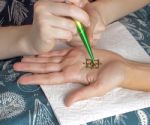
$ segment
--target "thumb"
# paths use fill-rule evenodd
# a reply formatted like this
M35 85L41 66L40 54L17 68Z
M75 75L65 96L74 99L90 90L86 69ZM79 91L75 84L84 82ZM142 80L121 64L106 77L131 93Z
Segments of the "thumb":
M98 89L96 88L98 88L95 83L92 84L88 86L85 86L72 92L66 97L65 101L65 105L69 107L70 106L74 103L78 101L83 100L96 96L98 93Z
M93 38L94 33L94 29L96 25L96 23L94 19L92 18L90 18L91 25L89 25L91 26L87 28L87 34L90 42L93 47L94 45L94 36Z
M100 35L100 31L101 32L105 30L105 27L104 22L101 16L99 11L97 10L95 6L97 5L95 4L99 4L97 2L93 2L93 4L87 4L84 8L89 15L90 19L90 27L87 28L87 34L89 38L91 45L94 46L94 33L97 33L97 31Z
M94 6L92 6L89 4L87 4L84 8L89 15L90 19L90 25L91 26L87 27L87 34L90 42L93 47L94 43L94 39L93 34L94 36L94 30L96 26L98 20L98 16L97 13L93 7Z

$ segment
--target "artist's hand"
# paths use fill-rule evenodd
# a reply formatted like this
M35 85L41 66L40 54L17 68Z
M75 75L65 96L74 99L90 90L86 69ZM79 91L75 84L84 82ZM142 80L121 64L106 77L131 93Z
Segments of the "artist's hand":
M83 7L84 7L87 2L88 4L88 0L53 0L51 1L58 2L69 4L73 4L77 6L82 8Z
M101 7L101 5L100 1L96 1L96 2L86 4L86 6L84 8L85 10L88 14L89 15L91 24L90 27L87 28L87 32L89 39L90 40L92 45L94 46L96 44L95 42L99 39L100 39L102 32L105 30L106 26L100 11L100 9L97 9Z
M32 52L33 50L35 54L37 54L50 51L53 47L56 41L56 40L60 40L69 41L72 39L73 35L77 33L75 24L73 20L72 21L73 18L78 20L82 22L85 26L89 26L90 24L89 16L88 15L84 10L77 6L72 4L61 3L57 2L53 2L49 0L40 0L34 4L34 17L33 24L31 28L26 34L26 41L30 41L28 43L28 47L33 49L31 49ZM80 4L80 0L71 0L76 4ZM74 2L77 1L79 2Z
M97 41L100 39L103 32L104 30L105 32L106 26L106 25L101 14L101 9L100 9L102 5L101 2L102 1L97 1L92 3L88 3L82 8L88 13L90 20L90 27L87 28L87 32L89 40L92 46L95 46ZM69 43L70 45L75 46L80 46L82 45L83 47L83 44L78 34L74 35L74 36L71 43L70 41Z
M95 96L99 96L103 95L112 89L116 87L121 85L124 82L126 73L126 60L120 56L114 53L107 51L94 49L94 54L96 58L98 58L101 63L102 63L98 69L94 69L86 68L85 63L85 59L87 58L86 51L82 48L75 48L73 49L65 50L47 53L47 54L39 56L40 57L24 57L21 62L15 64L14 67L15 70L20 71L30 72L34 74L32 74L24 76L18 79L18 83L25 84L25 85L30 84L52 84L75 83L80 83L84 85L83 87L69 94L65 101L66 105L69 106L73 103L77 101L87 99Z

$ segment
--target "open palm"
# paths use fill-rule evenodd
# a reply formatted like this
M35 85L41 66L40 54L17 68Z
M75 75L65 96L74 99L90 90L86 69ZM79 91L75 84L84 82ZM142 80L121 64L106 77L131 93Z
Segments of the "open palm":
M26 84L59 84L72 82L73 83L80 83L84 85L83 87L70 93L66 99L66 105L69 106L74 102L96 96L100 96L103 95L112 89L116 87L121 85L124 81L126 72L126 63L125 59L115 53L103 50L93 49L94 54L96 58L100 60L101 64L102 63L98 69L94 69L86 68L85 63L85 58L89 58L86 52L83 48L74 48L72 49L63 50L59 51L56 51L44 54L37 57L27 57L23 58L21 62L17 63L14 65L14 69L20 71L31 72L32 74L31 75L23 76L18 80L19 83Z

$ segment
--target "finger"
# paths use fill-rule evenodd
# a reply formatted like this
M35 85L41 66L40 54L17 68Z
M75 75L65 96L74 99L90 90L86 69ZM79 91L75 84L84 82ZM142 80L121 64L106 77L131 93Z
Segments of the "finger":
M52 39L56 40L57 39L69 41L72 39L73 35L74 34L70 31L55 27L51 26L51 24L47 23L48 22L44 23L46 21L42 21L39 23L42 23L43 22L42 26L40 30L42 36L44 36L42 39L45 41L47 41L47 44L52 42Z
M82 7L86 4L85 3L89 2L87 1L83 0L85 1L81 0L52 0L55 2L59 2L72 3L80 7Z
M62 29L70 31L75 34L77 32L76 27L74 21L68 18L59 17L54 15L48 15L46 19L46 20L49 19L49 23L50 25L58 28L62 28Z
M93 47L94 43L94 33L99 32L100 35L100 31L101 32L105 29L104 25L101 20L100 14L98 13L96 9L95 9L91 6L88 4L85 8L85 9L88 13L90 17L90 21L91 23L90 27L87 28L87 33L90 41Z
M71 4L61 3L53 3L49 1L49 5L47 5L47 7L49 10L49 12L55 15L63 16L72 17L70 18L76 19L83 23L85 26L89 26L90 24L90 22L88 14L82 9L76 6ZM50 6L52 7L49 7Z
M15 69L13 70L26 72L39 73L46 73L60 71L62 70L62 68L61 64L51 63L42 63L44 64L38 63L30 63L18 62L20 63L15 63L13 67Z
M86 10L90 17L90 21L91 23L90 27L87 28L87 33L89 40L91 43L92 44L93 43L93 39L94 29L96 25L97 21L97 14L96 16L97 12L96 14L95 9L92 9L92 8L88 3L86 7L85 5L85 10ZM92 12L91 13L91 11L92 11Z
M26 57L22 58L21 62L32 63L61 63L63 59L63 57L51 57L47 58L39 57Z
M86 86L77 90L74 91L66 97L65 101L65 105L67 106L71 106L73 103L78 101L83 100L96 96L98 92L97 93L97 88L96 84L92 83L94 84L92 84L88 86Z
M48 57L46 58L50 57L63 56L64 56L72 49L69 48L67 49L60 50L54 51L50 51L50 52L39 55L38 57Z
M49 38L48 36L48 34L46 35L48 38L60 39L67 40L68 41L72 40L73 35L72 32L58 28L54 27L51 27L51 31L50 31ZM49 33L49 31L46 32L45 30L45 34L46 33Z
M91 23L90 27L87 28L87 34L90 42L93 47L94 39L93 40L94 29L96 24L95 23L97 22L93 21L93 19L91 19Z
M28 76L23 76L18 79L17 83L24 84L35 85L33 84L39 85L43 85L41 84L45 85L48 84L46 85L51 84L60 84L65 83L65 79L62 72L60 72L58 73L41 74L35 74Z
M68 2L70 2L76 5L76 6L83 7L85 4L85 0L84 1L82 0L68 0Z
M66 43L70 46L74 47L77 46L75 47L79 46L79 47L84 45L82 42L80 37L79 36L75 36L72 40L73 41ZM93 40L94 39L92 44L95 45L96 45L96 44L101 37L101 34L99 33L94 33L94 34L93 38L94 36Z

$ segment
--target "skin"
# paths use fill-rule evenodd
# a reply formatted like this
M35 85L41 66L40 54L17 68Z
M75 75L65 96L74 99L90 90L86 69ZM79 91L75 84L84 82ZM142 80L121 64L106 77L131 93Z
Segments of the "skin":
M87 51L83 48L78 48L74 48L65 50L57 51L50 52L42 55L36 56L24 57L21 62L19 62L14 65L14 69L17 71L31 72L33 74L23 76L18 79L18 83L26 85L31 84L31 85L36 84L50 84L48 85L54 84L75 83L75 84L79 83L83 84L83 87L70 93L66 98L65 101L66 106L70 106L75 102L97 96L101 96L105 94L112 89L117 87L121 87L129 89L144 91L150 91L150 83L149 85L150 79L149 75L150 73L150 64L139 63L128 60L115 53L109 51L103 50L93 49L94 54L97 59L102 63L98 69L90 69L86 68L85 64L85 58L88 58Z
M150 3L150 0L144 0L140 1L136 0L129 1L131 0L97 0L96 2L90 3L86 3L84 7L82 8L88 13L90 20L90 25L91 26L87 27L87 33L90 41L92 45L93 46L94 46L105 30L107 26L108 25L117 20L129 14L130 13L135 11L141 8ZM73 41L68 44L75 46L80 46L82 45L80 41L80 39L78 35L75 35L72 40Z
M116 87L124 86L124 88L130 88L130 82L129 78L132 76L128 76L129 72L131 72L134 70L130 70L132 67L130 63L125 59L117 54L116 54L112 52L103 50L93 49L95 55L97 59L99 59L102 64L98 69L90 69L86 68L85 64L85 58L88 58L88 56L85 49L83 48L72 48L74 49L70 49L64 50L51 52L37 57L32 56L28 57L24 57L21 62L19 62L14 65L14 69L17 71L31 72L33 74L22 76L22 77L18 79L18 83L26 85L29 84L50 84L48 85L54 84L75 83L80 83L84 85L83 87L70 93L66 98L65 101L66 106L69 106L75 102L81 100L87 99L96 96L101 96L105 94L109 91ZM138 81L135 81L136 84L139 84ZM140 84L144 82L142 81L141 80Z
M47 0L40 0L34 4L34 11L33 24L25 26L17 26L1 27L0 30L0 59L4 59L13 57L17 56L30 55L35 55L47 52L51 50L54 46L57 40L63 41L68 43L73 46L81 46L82 43L77 33L75 24L72 18L76 19L83 23L87 28L87 33L91 43L94 46L97 40L105 29L107 25L117 20L131 12L135 11L140 8L150 3L150 0L144 0L140 1L136 0L128 1L130 0L99 0L92 3L88 3L87 0L83 1L84 0L68 0L69 3L64 3L64 0L55 0L51 1ZM9 34L9 37L6 35Z
M51 1L49 0L40 0L34 4L34 10L33 25L19 26L1 27L0 30L0 59L4 59L17 56L28 55L35 55L50 51L54 46L57 40L61 40L67 42L69 42L77 32L76 31L76 27L74 22L72 19L74 18L78 20L83 23L86 27L90 26L90 20L87 12L80 7L82 4L81 0L68 0L73 4L70 4L62 3L62 0ZM7 34L9 34L9 38L8 36Z
M140 1L136 0L128 1L130 0L100 0L95 2L91 4L87 4L83 7L71 2L73 4L58 3L62 1L52 2L47 0L43 0L35 4L35 16L33 25L29 29L26 26L26 32L24 32L24 29L13 29L9 30L5 28L2 30L6 30L2 35L2 40L7 42L3 42L0 49L2 54L1 53L1 58L7 58L18 54L25 55L25 54L30 55L41 53L45 54L40 55L36 57L27 57L23 58L22 62L14 64L14 69L18 71L22 71L34 73L32 75L26 76L21 77L17 82L24 84L58 84L70 82L77 83L81 83L85 86L71 93L66 97L65 104L68 106L77 101L86 99L95 96L99 96L103 95L112 89L119 86L130 89L149 91L150 89L150 85L148 84L150 81L149 75L150 71L150 64L143 64L136 62L132 62L114 53L107 51L94 49L94 54L102 63L99 69L89 70L91 69L86 69L84 63L83 65L84 60L87 56L85 50L82 48L75 48L71 50L62 50L64 51L46 53L48 51L52 49L56 39L67 40L71 40L75 30L75 25L71 28L71 22L70 18L63 18L68 26L60 25L61 23L56 24L56 20L57 19L53 20L55 16L62 23L62 17L66 16L77 19L83 23L87 27L87 32L91 41L94 42L93 34L97 31L96 29L98 26L98 30L103 31L107 25L136 10L150 3L150 0L144 0ZM6 32L12 34L9 38L6 36ZM11 48L7 53L5 52L6 48ZM18 41L15 45L13 41ZM70 13L65 13L69 11L68 10L68 5ZM0 28L0 35L2 31ZM15 32L14 37L13 36L13 32ZM51 30L47 29L48 26ZM51 19L46 17L52 17ZM70 36L69 33L73 33ZM10 45L9 41L12 41ZM68 25L68 20L70 22ZM51 31L56 31L55 33ZM78 5L81 7L77 7Z
M132 12L136 11L150 3L150 0L141 0L143 1L135 0L131 0L133 1L127 0L120 0L122 1L118 0L98 0L98 2L100 2L99 6L100 6L102 7L98 7L98 5L97 6L95 2L95 6L97 7L98 13L99 11L101 15L103 19L103 20L106 25L111 23L127 15Z
M99 2L96 2L92 3L86 3L84 7L82 8L88 13L90 21L90 26L86 28L87 30L87 34L90 42L93 47L96 43L101 37L102 32L105 31L106 27L106 24L105 24L103 19L100 13L97 9L97 8L101 7L98 5L102 4ZM78 34L76 34L73 38L71 42L70 41L69 45L76 46L81 46L83 45L80 38Z

